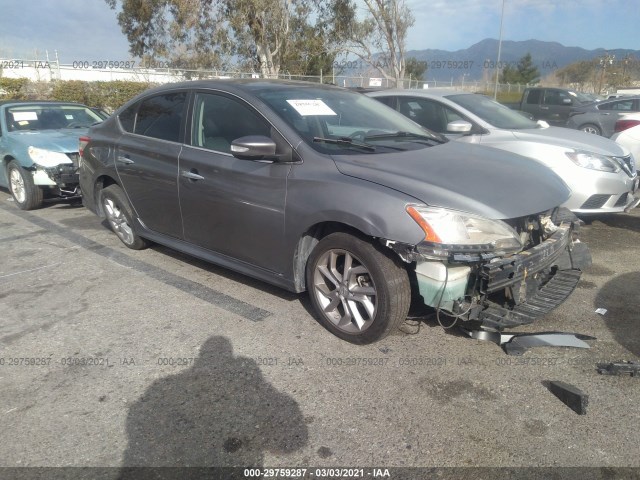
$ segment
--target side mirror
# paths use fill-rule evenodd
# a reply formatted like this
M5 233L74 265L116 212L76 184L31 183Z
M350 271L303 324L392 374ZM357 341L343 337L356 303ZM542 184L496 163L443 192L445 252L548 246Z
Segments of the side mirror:
M541 128L549 128L550 126L546 121L542 120L539 120L535 123Z
M271 138L259 135L251 135L238 138L232 141L230 150L233 156L240 159L251 160L257 160L268 159L273 160L276 155L276 144Z
M573 103L572 99L568 98L563 98L562 100L562 104L565 105L572 105Z
M462 120L455 120L447 124L447 132L452 133L466 133L470 132L473 126L472 124L466 121Z

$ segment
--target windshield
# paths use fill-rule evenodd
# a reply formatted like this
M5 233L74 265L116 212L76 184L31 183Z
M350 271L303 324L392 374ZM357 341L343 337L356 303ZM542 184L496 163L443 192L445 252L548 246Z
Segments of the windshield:
M323 153L340 154L384 153L392 151L422 148L447 141L443 137L422 127L381 103L361 94L339 89L332 89L317 87L284 86L255 91L256 95L266 103L283 119L297 131L304 140L316 150Z
M103 120L100 116L87 107L80 105L42 104L26 104L7 108L6 113L6 120L8 131L19 131L28 130L33 131L70 128L85 128Z
M527 118L523 115L483 95L475 94L459 94L445 97L461 106L493 126L498 128L512 130L538 128L537 123Z

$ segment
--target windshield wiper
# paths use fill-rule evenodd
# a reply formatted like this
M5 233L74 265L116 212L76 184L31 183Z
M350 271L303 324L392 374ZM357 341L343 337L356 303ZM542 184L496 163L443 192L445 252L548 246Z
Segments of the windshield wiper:
M395 139L402 138L424 140L434 142L439 144L444 143L448 141L445 137L439 136L432 136L419 134L403 131L399 131L397 132L381 134L369 135L363 138L368 139Z
M347 137L332 138L314 137L313 140L314 142L318 142L331 144L342 145L350 147L358 148L363 150L372 152L377 149L373 146L365 143L355 142L351 138Z

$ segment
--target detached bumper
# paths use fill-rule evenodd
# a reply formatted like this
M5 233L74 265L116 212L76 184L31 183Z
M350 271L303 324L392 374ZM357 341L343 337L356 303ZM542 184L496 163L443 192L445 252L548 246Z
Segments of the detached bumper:
M556 232L544 242L528 250L508 258L497 260L482 266L480 276L482 280L481 293L486 294L484 308L478 314L477 319L482 323L482 327L498 330L528 324L543 316L562 303L572 293L580 278L582 270L591 264L591 257L587 246L582 243L574 243L572 239L573 229L571 223L562 223Z

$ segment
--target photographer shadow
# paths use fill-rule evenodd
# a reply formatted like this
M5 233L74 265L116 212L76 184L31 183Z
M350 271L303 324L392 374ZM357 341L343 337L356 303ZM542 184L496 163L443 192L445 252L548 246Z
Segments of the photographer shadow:
M266 451L278 454L286 454L302 448L307 442L307 429L300 408L293 398L277 390L264 379L256 362L250 358L233 355L232 345L225 337L213 336L202 345L199 355L189 369L155 381L129 410L126 425L128 437L128 447L124 454L119 479L162 478L166 475L184 478L218 478L216 471L207 467L262 467ZM236 478L229 472L224 472L224 478Z

